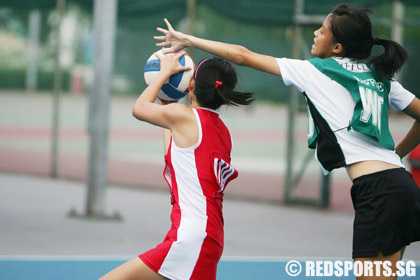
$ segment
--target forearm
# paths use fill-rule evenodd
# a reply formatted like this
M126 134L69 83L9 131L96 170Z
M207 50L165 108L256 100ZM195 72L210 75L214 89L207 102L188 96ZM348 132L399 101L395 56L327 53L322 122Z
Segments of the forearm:
M261 54L251 51L245 47L240 45L232 44L209 40L181 33L174 30L167 19L164 20L168 27L168 31L159 27L156 29L166 35L162 36L155 36L154 39L164 42L155 44L159 47L168 47L167 52L175 52L187 47L197 48L229 61L235 64L245 66L276 75L281 75L276 58L271 56Z
M200 49L207 52L214 54L216 56L220 57L238 65L250 67L255 69L275 75L281 76L281 74L276 58L271 56L259 54L252 51L240 45L231 44L215 41L208 40L196 37L190 35L186 35L187 42L186 46Z
M407 134L400 143L396 146L395 150L398 155L402 158L403 158L409 153L417 146L420 144L420 123L419 121L415 121L412 127Z
M168 74L163 74L159 73L156 77L154 81L149 85L146 88L142 93L137 100L135 105L139 104L148 103L153 103L156 99L160 89L169 78L171 76Z
M191 35L186 35L187 43L185 44L189 47L197 48L207 52L223 58L233 63L240 65L245 65L246 59L246 54L250 52L249 50L244 47L239 45L231 44L199 38Z
M147 106L154 103L156 99L160 89L163 85L170 75L169 74L159 73L156 77L154 81L148 86L146 88L138 98L135 103L132 109L132 115L137 118L139 119L143 119L142 115L145 110L147 110Z

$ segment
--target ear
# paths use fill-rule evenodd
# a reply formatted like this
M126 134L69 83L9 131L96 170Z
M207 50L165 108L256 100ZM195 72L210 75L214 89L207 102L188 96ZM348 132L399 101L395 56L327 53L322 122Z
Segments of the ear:
M343 51L343 47L341 43L335 43L335 45L332 51L333 51L333 53L338 55L342 53Z
M188 87L189 91L190 92L194 91L195 87L195 81L194 77L191 77L189 81Z

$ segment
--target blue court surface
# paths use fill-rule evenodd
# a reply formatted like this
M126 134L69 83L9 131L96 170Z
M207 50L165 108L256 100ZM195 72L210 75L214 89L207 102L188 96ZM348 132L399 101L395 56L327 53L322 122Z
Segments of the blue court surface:
M56 279L64 280L87 279L97 279L106 273L129 259L122 258L108 259L93 258L57 257L52 258L42 257L21 257L17 258L0 258L0 280L36 280L41 279L45 280ZM255 260L242 258L222 259L218 267L217 280L233 280L237 279L246 280L256 279L260 280L265 279L329 279L333 280L338 279L356 279L351 270L348 276L338 274L344 272L339 270L332 271L327 269L318 271L324 276L306 276L306 262L316 260L298 260L299 263L293 260L271 259L259 259ZM405 276L397 278L400 279L420 279L420 263L417 262L411 267L404 271ZM299 264L300 264L300 274L292 276L286 272L287 268L291 274L299 272ZM334 262L334 260L330 260L326 262Z

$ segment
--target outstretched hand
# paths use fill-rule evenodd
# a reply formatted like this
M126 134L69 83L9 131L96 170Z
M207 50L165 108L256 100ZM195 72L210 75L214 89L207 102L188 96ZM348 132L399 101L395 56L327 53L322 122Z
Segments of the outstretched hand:
M168 29L167 30L159 27L156 30L164 34L164 36L154 36L154 40L164 41L160 43L156 43L156 46L164 48L163 51L164 54L169 53L176 52L181 50L188 46L187 43L188 43L187 36L179 31L175 31L169 21L165 18L164 20L166 24Z

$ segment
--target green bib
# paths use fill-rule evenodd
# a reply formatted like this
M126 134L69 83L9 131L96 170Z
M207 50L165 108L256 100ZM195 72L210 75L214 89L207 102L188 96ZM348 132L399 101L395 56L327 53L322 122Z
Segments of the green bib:
M332 58L323 59L317 58L307 60L321 72L347 89L351 94L356 103L354 110L353 116L348 129L353 129L358 132L373 138L383 147L390 150L394 150L394 142L390 133L388 123L388 97L390 89L390 81L385 78L380 78L373 72L367 72L357 73L346 70L336 61ZM308 139L308 144L312 146L316 143L316 132L311 139ZM333 92L328 94L334 94Z

